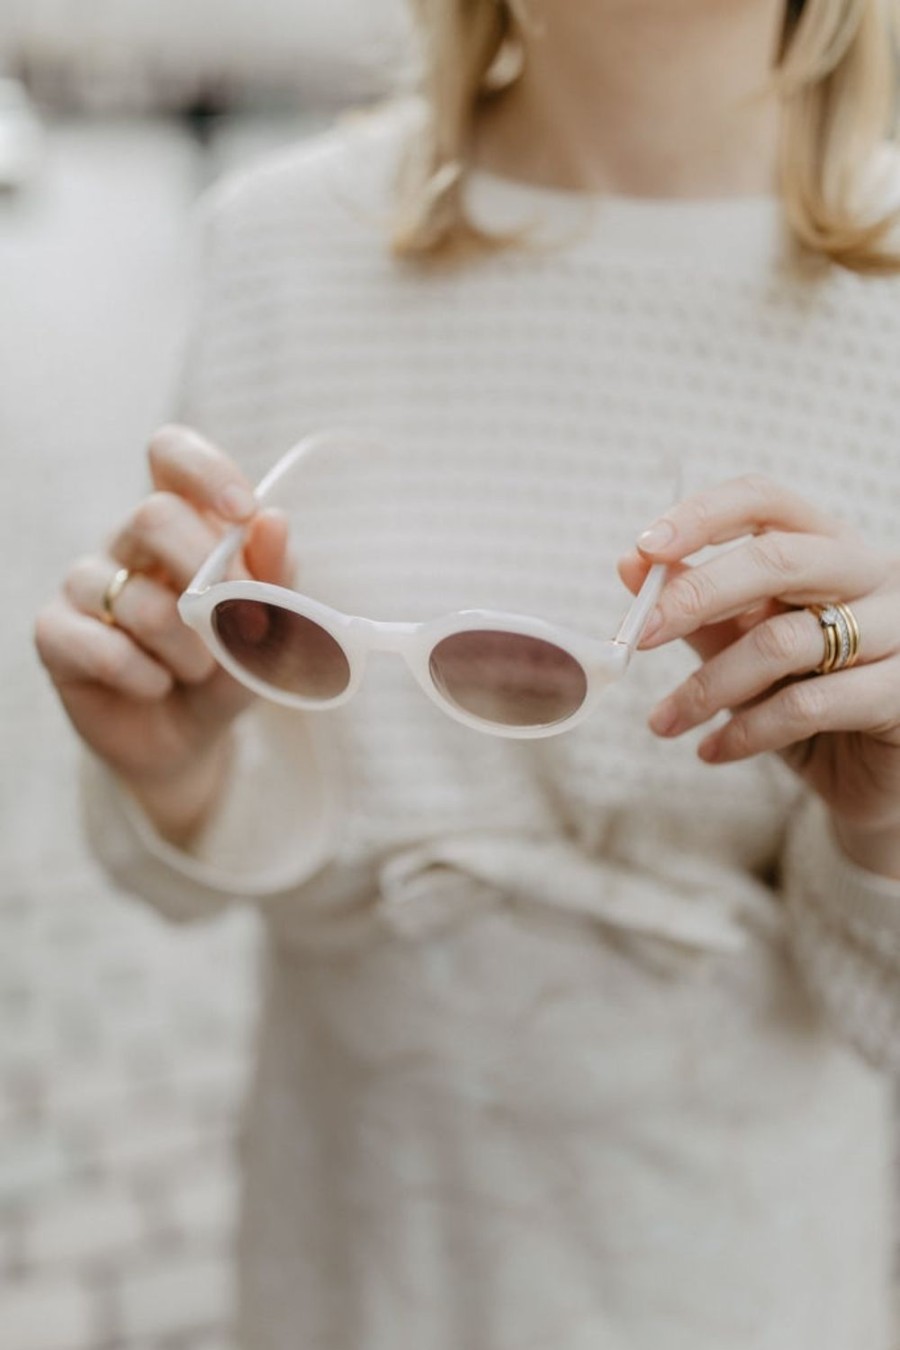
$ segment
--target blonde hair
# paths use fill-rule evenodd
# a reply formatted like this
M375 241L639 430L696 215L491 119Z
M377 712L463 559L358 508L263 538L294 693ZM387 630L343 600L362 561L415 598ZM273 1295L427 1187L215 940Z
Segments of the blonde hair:
M796 241L807 251L858 272L900 272L900 248L888 238L900 220L896 205L867 213L864 204L879 149L894 132L896 79L894 63L900 16L899 0L787 0L781 47L772 81L782 104L780 181L785 214ZM495 96L494 75L515 40L516 21L527 22L522 0L410 0L422 39L422 66L418 81L428 110L428 122L405 156L398 182L391 245L398 257L439 259L504 248L522 240L522 234L495 236L482 231L465 216L464 203L467 146L475 114L482 101Z

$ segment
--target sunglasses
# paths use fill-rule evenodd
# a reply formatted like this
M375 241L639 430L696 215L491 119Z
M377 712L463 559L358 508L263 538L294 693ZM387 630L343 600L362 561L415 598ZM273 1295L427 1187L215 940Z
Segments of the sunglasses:
M603 641L534 617L493 610L462 610L419 623L383 622L340 612L290 588L248 579L228 579L229 567L241 548L246 527L229 530L207 559L177 603L182 620L199 634L219 664L247 688L274 702L309 711L337 708L351 699L360 686L369 652L392 652L402 657L426 695L447 715L476 730L510 738L542 738L571 729L591 714L606 687L624 673L665 581L665 566L653 566L614 636ZM255 495L261 505L270 504L279 484L307 456L347 442L346 434L329 430L309 436L287 453L262 480Z

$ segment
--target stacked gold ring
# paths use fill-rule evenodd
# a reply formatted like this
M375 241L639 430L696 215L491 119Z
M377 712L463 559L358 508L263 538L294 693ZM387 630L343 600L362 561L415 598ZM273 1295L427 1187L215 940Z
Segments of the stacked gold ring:
M839 601L828 604L808 606L809 610L817 619L822 630L825 645L823 660L815 670L815 674L826 674L852 667L858 659L860 647L860 632L858 623L849 606Z

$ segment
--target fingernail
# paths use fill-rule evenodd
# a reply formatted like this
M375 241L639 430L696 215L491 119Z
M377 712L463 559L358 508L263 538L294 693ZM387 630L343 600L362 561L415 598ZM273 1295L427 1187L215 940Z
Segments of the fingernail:
M662 519L655 522L646 530L638 536L637 545L644 553L656 553L668 547L673 541L675 537L675 528L669 521Z
M236 520L243 520L255 513L257 506L256 499L252 492L236 484L232 484L224 489L219 496L220 506L224 514Z
M697 750L698 756L707 763L716 763L721 757L721 749L722 749L720 736L717 734L702 741Z
M656 635L661 629L663 622L663 618L662 611L657 607L652 611L643 631L640 641L641 646L647 645Z
M648 720L649 727L657 734L663 736L671 735L675 730L678 724L678 708L671 700L665 700L653 710Z

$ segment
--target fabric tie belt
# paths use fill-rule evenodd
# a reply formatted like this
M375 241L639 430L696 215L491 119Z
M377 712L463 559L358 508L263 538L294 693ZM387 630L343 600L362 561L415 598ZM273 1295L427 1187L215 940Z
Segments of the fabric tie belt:
M474 832L445 837L396 853L380 867L377 917L395 932L411 938L429 935L492 902L524 902L573 916L587 917L620 930L662 939L690 948L719 953L738 952L747 942L749 912L771 923L772 901L762 883L736 872L734 867L699 859L693 869L680 854L674 877L666 880L662 862L652 876L626 864L592 859L568 841Z

